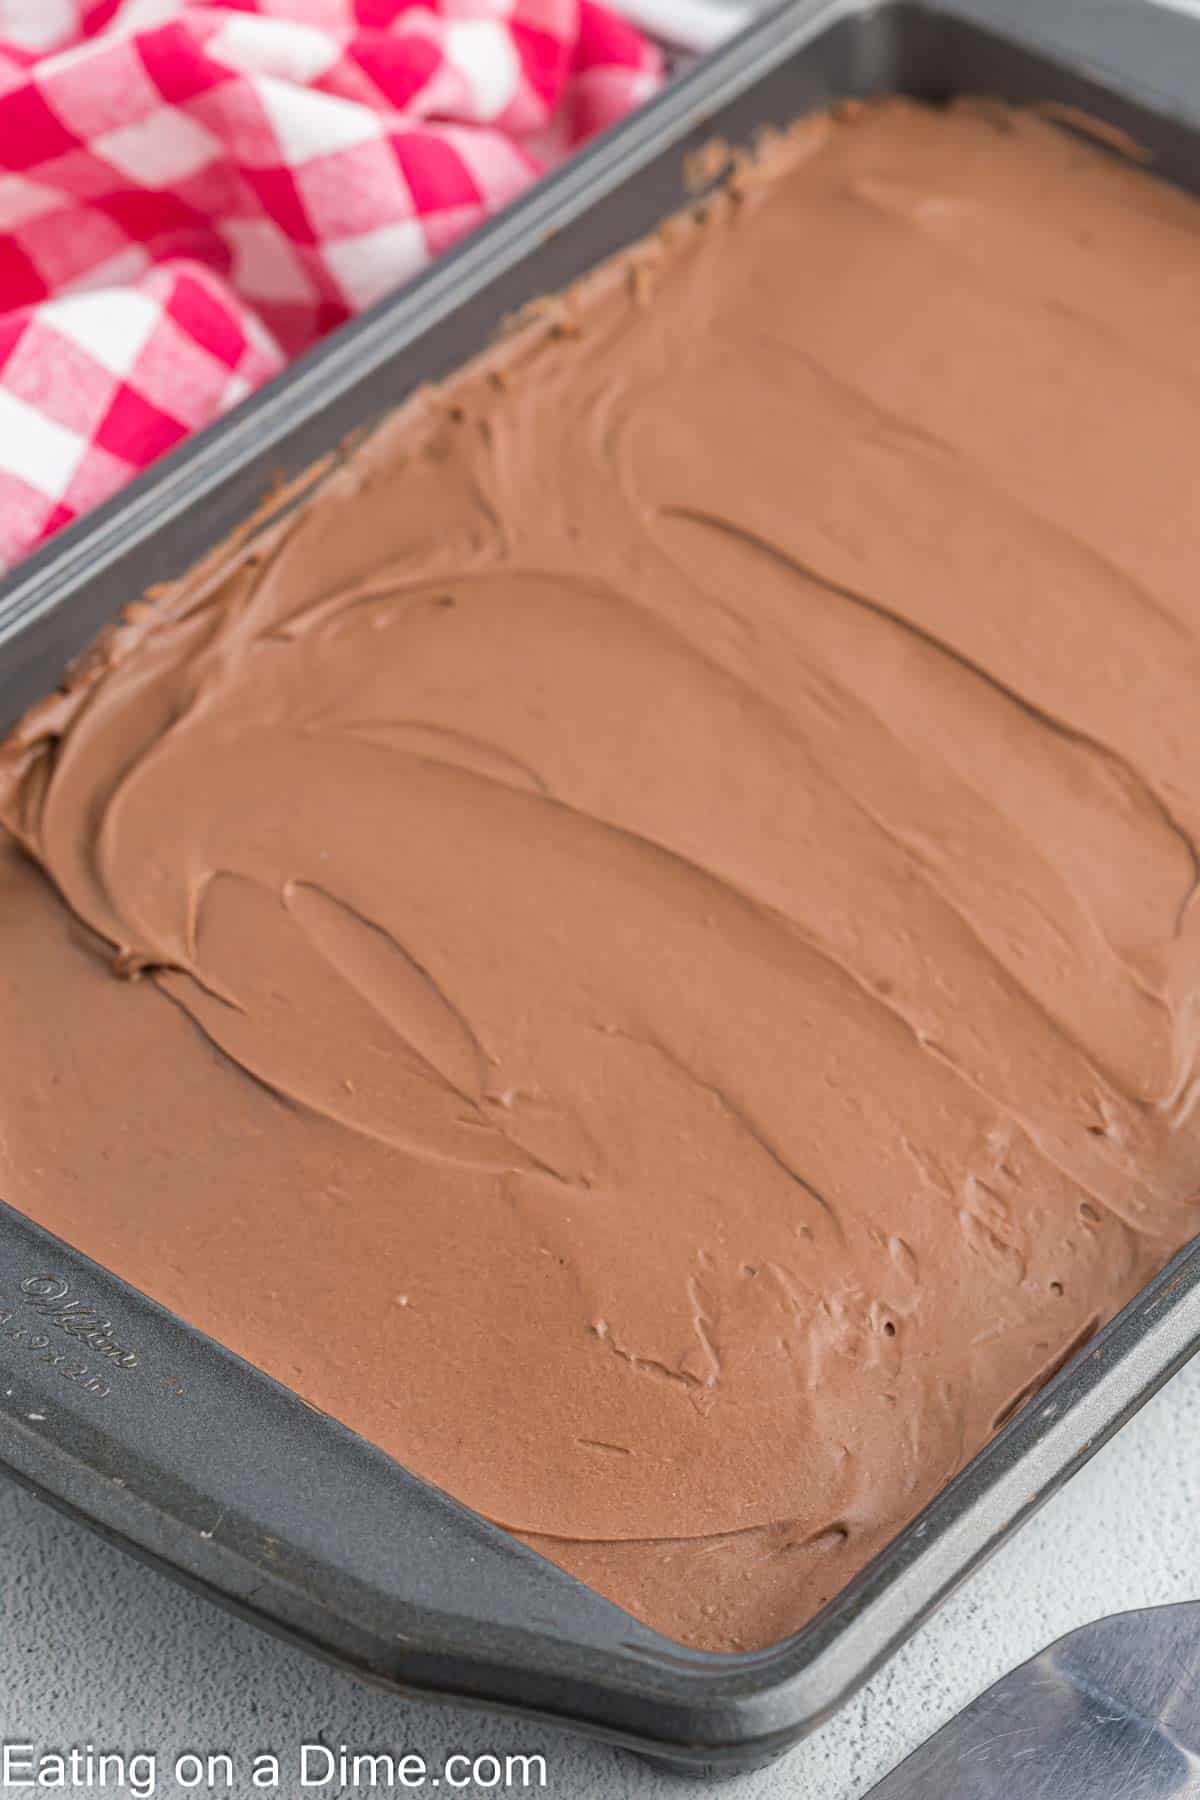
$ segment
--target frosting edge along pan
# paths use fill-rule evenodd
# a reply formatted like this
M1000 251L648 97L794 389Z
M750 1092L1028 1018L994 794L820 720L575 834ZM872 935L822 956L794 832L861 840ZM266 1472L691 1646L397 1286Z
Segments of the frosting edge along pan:
M927 1510L802 1631L771 1649L733 1657L693 1651L660 1636L443 1494L4 1205L0 1192L0 1470L202 1592L363 1676L399 1690L499 1706L582 1728L695 1774L742 1770L773 1758L828 1715L990 1550L1078 1467L1200 1344L1200 1246L1187 1249L1017 1414ZM1097 7L1092 0L947 0L937 5L797 0L756 23L396 296L341 331L269 387L29 559L0 588L0 727L55 684L64 667L133 596L183 570L259 506L280 476L300 473L413 389L458 367L525 301L561 288L687 201L686 154L718 134L735 144L838 98L896 89L935 99L965 90L1077 108L1133 137L1167 178L1200 191L1200 26L1136 0Z

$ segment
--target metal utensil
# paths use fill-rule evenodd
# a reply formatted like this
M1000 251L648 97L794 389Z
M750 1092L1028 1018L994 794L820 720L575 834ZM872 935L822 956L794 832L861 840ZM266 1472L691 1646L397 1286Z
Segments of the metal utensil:
M1179 1800L1200 1796L1200 1601L1116 1614L1068 1634L988 1689L872 1790L867 1800L1105 1800Z
M764 1764L829 1715L998 1544L1054 1492L1200 1345L1200 1239L1135 1298L818 1617L788 1641L740 1656L707 1655L664 1639L396 1464L6 1206L0 1193L0 1415L0 1475L6 1471L180 1580L378 1684L505 1707L585 1729L702 1776ZM210 430L198 435L0 581L0 721L17 719L132 596L186 568L253 512L279 481L324 460L346 436L473 356L503 319L537 296L555 292L692 200L687 152L720 136L733 145L840 98L894 89L937 100L958 91L1062 103L1108 122L1153 152L1157 174L1200 193L1200 108L1195 21L1136 0L794 0L772 8L376 308L337 332ZM99 1310L140 1361L102 1397L67 1379L24 1320L47 1278Z

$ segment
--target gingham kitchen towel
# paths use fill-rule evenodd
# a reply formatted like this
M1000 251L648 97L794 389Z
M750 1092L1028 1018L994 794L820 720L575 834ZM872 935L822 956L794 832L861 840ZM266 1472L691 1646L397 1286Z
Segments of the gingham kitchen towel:
M0 569L111 492L180 439L229 408L306 346L412 274L528 184L540 170L647 96L661 78L658 53L621 19L590 0L0 0Z

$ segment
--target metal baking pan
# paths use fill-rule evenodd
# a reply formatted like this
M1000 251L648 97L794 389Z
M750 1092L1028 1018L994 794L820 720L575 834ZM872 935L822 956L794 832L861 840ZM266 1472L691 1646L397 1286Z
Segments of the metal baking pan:
M0 1204L0 1467L58 1505L216 1600L397 1692L445 1695L567 1722L693 1773L741 1770L768 1761L831 1713L973 1567L1070 1475L1200 1344L1200 1248L1190 1247L1029 1403L927 1510L806 1628L771 1650L728 1657L689 1650L656 1634L101 1269ZM390 301L337 334L237 412L171 456L96 514L59 536L0 586L0 725L54 685L66 664L131 596L178 572L254 509L280 474L302 470L371 418L469 357L519 304L568 282L686 201L686 154L717 132L734 143L841 97L896 89L935 99L963 90L1075 106L1133 135L1168 179L1200 189L1200 26L1136 0L942 0L932 3L797 0L747 30Z

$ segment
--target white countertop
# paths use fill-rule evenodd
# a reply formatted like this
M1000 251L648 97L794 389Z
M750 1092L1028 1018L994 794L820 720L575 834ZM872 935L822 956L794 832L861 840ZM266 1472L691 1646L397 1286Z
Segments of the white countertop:
M272 1750L294 1769L300 1743L319 1738L359 1750L419 1751L433 1768L449 1753L541 1751L548 1761L546 1793L556 1800L686 1800L703 1787L653 1770L632 1756L541 1728L447 1707L411 1704L377 1693L236 1621L126 1557L22 1493L0 1485L0 1740L157 1752L160 1795L182 1793L169 1771L181 1750L228 1751L246 1772L256 1751ZM1069 1629L1109 1612L1200 1595L1200 1361L1189 1366L955 1597L841 1714L772 1768L721 1784L723 1800L859 1800L877 1779L985 1686ZM249 1800L254 1792L246 1778L223 1792ZM308 1789L323 1796L366 1793L364 1788ZM289 1779L278 1790L292 1800L301 1790Z
M683 1800L703 1787L653 1770L634 1757L546 1729L455 1708L408 1704L369 1689L237 1621L146 1569L16 1489L0 1484L0 1741L157 1752L159 1795L182 1793L169 1771L180 1751L226 1751L247 1772L257 1751L272 1750L293 1770L301 1743L318 1739L360 1750L418 1751L433 1768L452 1752L542 1752L549 1768L544 1792L558 1800ZM853 1701L804 1744L766 1770L720 1784L722 1800L860 1800L878 1779L992 1681L1073 1627L1118 1610L1200 1597L1200 1367L1200 1360L1185 1370L955 1597ZM247 1800L255 1793L246 1777L222 1792ZM1167 0L1177 11L1200 14L1200 0ZM328 1786L312 1793L358 1795L367 1790ZM301 1790L286 1777L278 1791L292 1800Z

